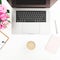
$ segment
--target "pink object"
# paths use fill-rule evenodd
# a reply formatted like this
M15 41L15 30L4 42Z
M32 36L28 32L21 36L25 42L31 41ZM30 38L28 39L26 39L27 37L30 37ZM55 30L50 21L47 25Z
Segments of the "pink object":
M10 17L8 16L6 7L2 5L0 5L0 29L2 29L6 28L8 23L10 22L7 21L7 17L8 18Z
M60 46L60 37L54 36L52 37L51 38L48 42L46 47L44 48L48 51L54 53L56 53L57 50Z
M0 29L3 29L7 27L6 25L2 24L0 24Z
M8 21L4 21L3 24L7 26L9 23Z
M6 28L9 23L8 21L3 21L5 22L0 23L0 29L2 29Z
M10 17L6 14L8 13L4 13L0 15L0 18L3 22L4 21L8 18Z
M2 13L6 13L7 11L7 10L5 6L6 5L0 5L0 15Z

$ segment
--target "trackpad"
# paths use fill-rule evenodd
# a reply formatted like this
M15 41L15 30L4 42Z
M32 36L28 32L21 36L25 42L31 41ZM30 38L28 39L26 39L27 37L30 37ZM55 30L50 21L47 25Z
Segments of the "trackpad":
M30 34L39 33L40 28L39 27L40 24L38 23L23 23L23 33L29 33Z

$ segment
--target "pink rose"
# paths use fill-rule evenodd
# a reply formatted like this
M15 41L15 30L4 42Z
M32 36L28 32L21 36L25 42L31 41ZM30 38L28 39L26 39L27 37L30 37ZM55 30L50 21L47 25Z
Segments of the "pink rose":
M7 18L9 18L9 16L8 16L6 7L2 5L0 5L0 29L2 29L6 28L9 22L8 23Z
M0 29L2 29L6 28L9 23L8 21L2 21L4 22L0 22Z
M9 17L6 12L7 10L5 6L1 5L0 6L0 20L5 21L8 17L9 19Z
M8 21L4 21L3 24L7 26L9 23Z
M6 13L7 11L6 7L4 5L0 5L0 15L2 13Z
M4 13L0 15L0 18L3 22L4 21L8 18L10 17L6 14L8 13Z
M0 24L0 29L3 29L7 27L6 25L2 24Z

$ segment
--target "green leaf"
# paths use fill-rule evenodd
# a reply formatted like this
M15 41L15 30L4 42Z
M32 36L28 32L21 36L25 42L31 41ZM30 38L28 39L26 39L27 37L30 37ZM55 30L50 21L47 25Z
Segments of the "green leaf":
M0 0L0 4L2 4L2 0Z
M8 22L10 23L9 19Z
M8 11L7 9L7 13L10 13L9 9Z

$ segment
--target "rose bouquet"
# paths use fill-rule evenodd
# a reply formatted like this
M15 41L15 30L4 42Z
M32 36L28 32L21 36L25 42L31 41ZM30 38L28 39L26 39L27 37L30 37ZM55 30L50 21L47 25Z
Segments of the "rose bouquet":
M8 21L9 16L9 14L8 16L9 10L7 10L7 8L3 5L1 4L1 0L0 1L0 29L3 29L7 27L8 23L10 23L9 19Z

